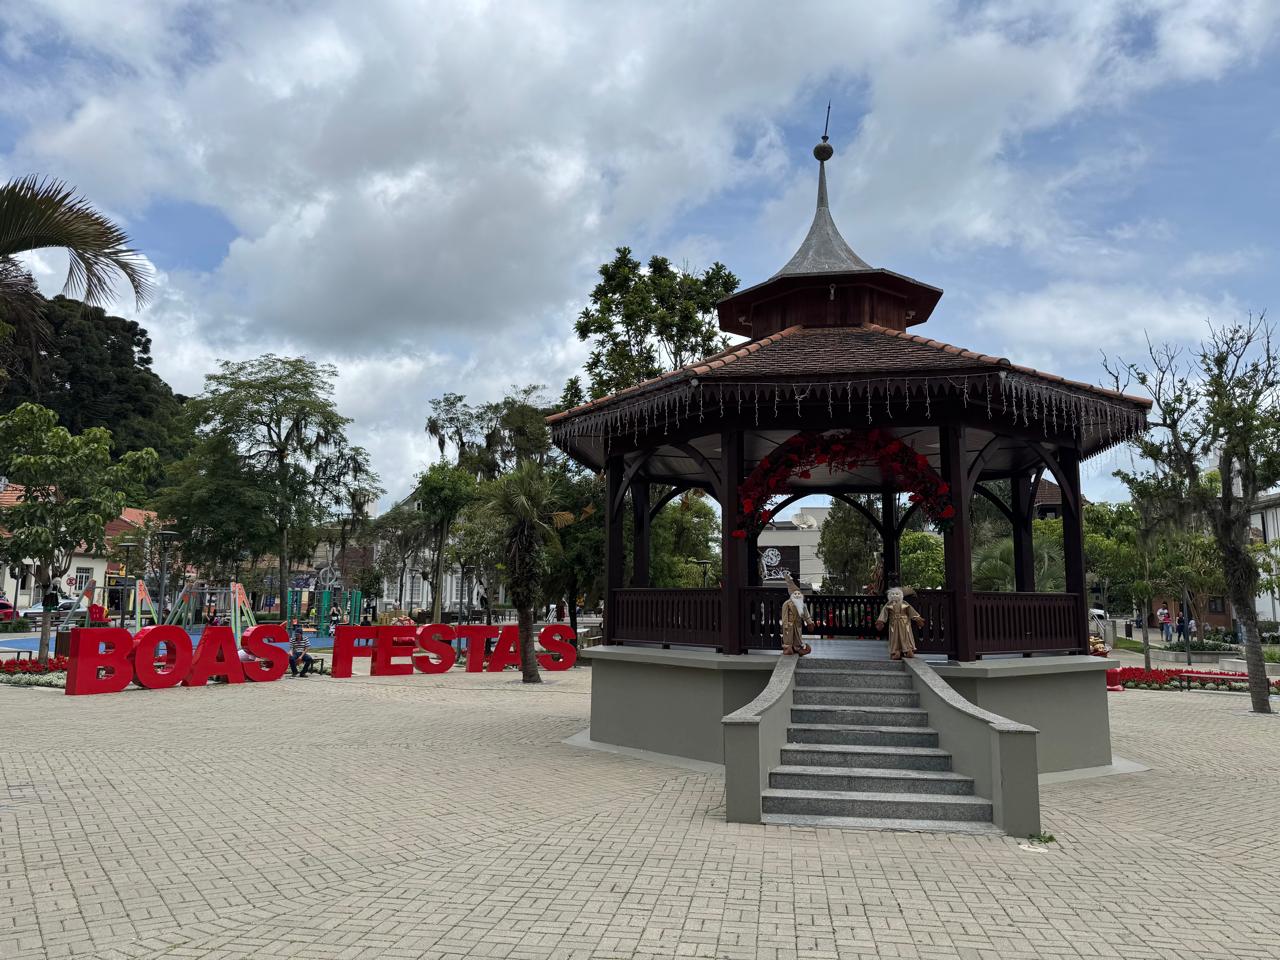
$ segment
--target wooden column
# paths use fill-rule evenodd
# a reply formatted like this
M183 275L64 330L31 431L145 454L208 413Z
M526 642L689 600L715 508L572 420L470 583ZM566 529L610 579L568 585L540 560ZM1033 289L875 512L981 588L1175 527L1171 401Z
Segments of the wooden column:
M1014 555L1015 589L1019 592L1034 592L1036 588L1034 563L1033 532L1034 506L1031 495L1031 477L1027 474L1019 474L1011 477L1011 494L1012 532Z
M757 532L748 538L747 558L748 564L748 573L747 580L748 586L755 587L761 586L762 582L760 560L759 536Z
M650 484L637 477L631 483L630 490L633 520L633 563L631 583L633 587L650 587L651 526L649 510L650 502Z
M901 586L900 559L900 550L897 527L898 517L896 493L886 492L881 494L882 567L884 587Z
M744 461L743 438L740 429L732 428L721 431L720 484L720 502L722 529L721 647L724 654L739 654L745 652L744 629L741 618L741 590L748 584L748 542L746 538L733 536L739 515L739 484L743 474Z
M615 592L623 587L624 566L623 510L620 503L624 471L624 462L620 456L609 457L606 466L606 504L605 613L603 628L605 640L610 643L617 643L616 616L617 607Z
M955 657L961 661L975 660L975 627L972 578L972 539L970 501L972 492L968 474L968 459L965 438L965 427L961 424L947 424L939 427L939 445L943 478L949 483L956 512L951 528L944 534L944 547L946 587L952 593Z
M1077 597L1075 622L1078 634L1078 649L1082 652L1088 652L1088 598L1086 584L1081 491L1078 450L1063 447L1058 450L1058 463L1061 474L1058 479L1062 489L1062 519L1065 586L1066 592Z

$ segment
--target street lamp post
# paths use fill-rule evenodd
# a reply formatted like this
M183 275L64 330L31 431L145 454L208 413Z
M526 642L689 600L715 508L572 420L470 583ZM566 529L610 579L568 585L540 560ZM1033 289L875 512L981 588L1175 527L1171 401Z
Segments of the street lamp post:
M708 560L700 559L689 557L688 562L701 566L702 570L702 585L704 589L706 588L709 569L712 561Z
M168 546L177 536L177 532L161 528L156 532L160 545L159 598L159 610L157 616L163 619L167 606L167 558Z
M123 542L116 545L124 552L124 577L129 577L129 572L132 568L132 551L140 545L134 542ZM121 585L120 590L120 627L125 628L125 621L128 595L127 586Z

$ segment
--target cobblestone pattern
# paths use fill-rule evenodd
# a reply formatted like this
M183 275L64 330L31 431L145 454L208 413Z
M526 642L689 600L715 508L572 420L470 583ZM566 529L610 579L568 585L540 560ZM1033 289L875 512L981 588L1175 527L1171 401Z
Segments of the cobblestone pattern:
M265 687L216 687L70 699L52 691L0 688L0 728L9 733L0 761L0 954L1 958L304 958L330 960L487 957L532 960L595 958L1040 958L1280 958L1280 718L1252 716L1245 695L1130 691L1110 697L1115 752L1152 766L1151 772L1055 785L1043 791L1043 820L1058 842L1028 851L1012 838L850 832L726 824L721 778L563 745L587 720L590 670L580 669L537 688L523 688L511 675L287 680Z

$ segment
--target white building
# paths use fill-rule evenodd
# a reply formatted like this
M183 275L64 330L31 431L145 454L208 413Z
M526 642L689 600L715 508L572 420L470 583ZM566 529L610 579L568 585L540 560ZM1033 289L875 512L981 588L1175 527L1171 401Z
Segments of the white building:
M798 582L820 588L825 580L825 568L817 552L822 527L830 511L830 506L809 506L799 508L790 518L772 521L759 535L758 540L762 570L762 578L765 582L781 578L784 572Z
M1280 491L1261 496L1251 520L1252 535L1255 541L1270 544L1280 542ZM1256 598L1257 617L1262 620L1280 621L1280 596L1275 592L1263 592Z

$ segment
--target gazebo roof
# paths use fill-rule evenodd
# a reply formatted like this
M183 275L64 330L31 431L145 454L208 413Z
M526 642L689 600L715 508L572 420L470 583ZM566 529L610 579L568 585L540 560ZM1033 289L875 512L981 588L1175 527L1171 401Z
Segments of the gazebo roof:
M786 387L786 401L812 393L844 403L873 394L929 392L932 385L964 390L969 381L998 377L1001 393L1033 397L1047 409L1055 404L1088 416L1138 421L1144 419L1151 402L1011 363L1008 359L976 352L908 332L870 324L852 327L817 327L793 326L768 337L730 347L720 353L619 392L548 417L548 421L556 437L582 433L599 436L632 432L637 422L661 415L660 408L688 409L696 393L699 404L718 403L730 393L740 401L746 386L753 401L759 399L759 388Z

